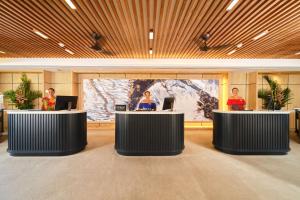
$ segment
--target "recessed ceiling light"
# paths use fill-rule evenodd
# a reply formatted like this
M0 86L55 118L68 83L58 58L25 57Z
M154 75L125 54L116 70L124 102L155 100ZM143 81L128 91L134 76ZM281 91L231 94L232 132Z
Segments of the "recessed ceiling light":
M45 34L41 33L41 32L34 29L33 28L33 32L41 37L45 39L49 39Z
M4 51L0 51L0 53L5 54L5 52Z
M261 33L252 39L255 40L253 41L257 40L262 37L269 33L269 31L267 30Z
M241 48L243 45L243 43L239 43L238 45L237 43L237 48Z
M71 51L72 50L66 49L65 50L65 51L72 55L75 53Z
M151 47L149 50L149 54L153 54L153 51Z
M65 0L67 4L68 4L71 9L76 9L76 8L72 1L70 0Z
M62 43L58 43L58 44L60 47L64 47L65 45Z
M300 51L296 53L294 54L296 55L300 55Z
M233 50L229 52L228 55L230 55L236 52L236 50Z
M149 38L150 40L154 39L154 34L153 30L150 30L149 34Z
M229 11L237 4L239 0L232 0L230 4L227 8L226 10Z

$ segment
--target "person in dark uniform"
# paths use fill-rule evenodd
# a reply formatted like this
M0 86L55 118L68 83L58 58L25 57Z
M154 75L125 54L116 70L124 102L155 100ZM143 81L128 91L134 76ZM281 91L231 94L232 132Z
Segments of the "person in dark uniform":
M156 111L156 105L151 98L151 94L150 91L145 91L144 93L145 99L143 99L141 103L140 103L138 108L139 110L143 110Z

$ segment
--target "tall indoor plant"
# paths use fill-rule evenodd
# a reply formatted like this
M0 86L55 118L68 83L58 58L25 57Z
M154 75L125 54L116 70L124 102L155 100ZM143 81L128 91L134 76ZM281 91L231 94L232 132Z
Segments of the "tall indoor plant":
M273 110L279 110L283 107L285 107L292 98L291 97L291 91L288 87L284 89L281 88L280 84L276 81L272 79L268 76L264 76L262 77L266 80L270 87L270 89L259 89L258 94L258 98L261 98L263 101L263 107L264 109Z
M41 91L37 91L31 90L31 80L29 79L28 78L26 74L22 74L21 81L21 82L17 89L15 90L9 90L4 92L4 97L10 100L10 102L14 104L18 109L33 109L34 107L35 106L33 101L38 98L42 97L42 93Z

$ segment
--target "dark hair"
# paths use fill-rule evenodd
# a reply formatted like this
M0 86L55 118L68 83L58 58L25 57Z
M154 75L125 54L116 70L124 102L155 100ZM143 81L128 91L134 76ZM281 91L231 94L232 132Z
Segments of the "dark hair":
M150 91L148 91L148 90L144 92L144 96L146 93L149 93L149 96L151 94Z
M238 92L239 90L239 89L235 87L233 88L232 89L232 93L235 88Z
M54 88L48 88L48 90L53 90L51 91L55 92Z

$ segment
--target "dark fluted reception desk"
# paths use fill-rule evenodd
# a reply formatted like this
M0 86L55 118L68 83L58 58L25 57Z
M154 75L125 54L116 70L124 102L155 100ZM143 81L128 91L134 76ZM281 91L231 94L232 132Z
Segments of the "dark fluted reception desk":
M286 154L289 150L289 112L277 111L213 111L213 144L215 148L227 153L236 154Z
M118 153L122 155L173 155L180 154L184 148L184 113L178 112L159 112L151 111L149 112L126 111L122 112L116 112L115 125L115 148Z
M82 111L8 111L8 152L14 156L56 156L74 154L84 149L87 143L87 123L86 112Z

